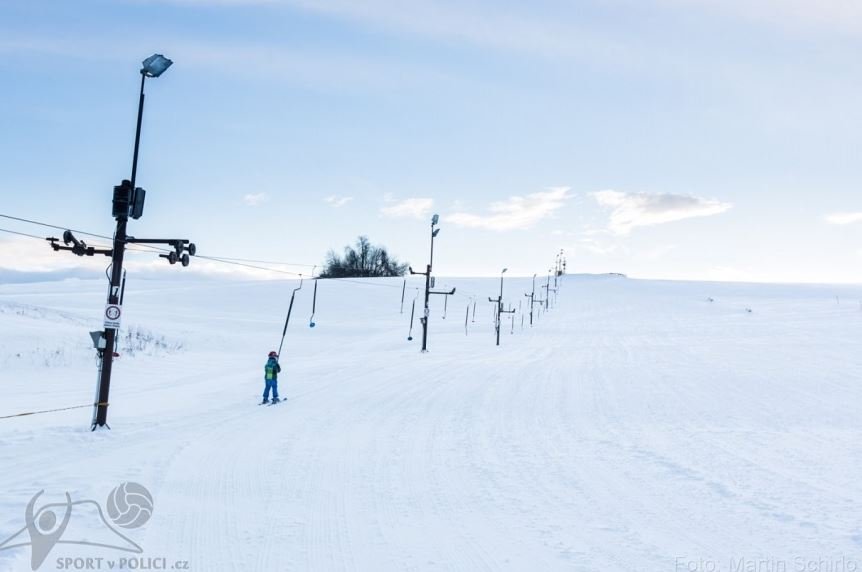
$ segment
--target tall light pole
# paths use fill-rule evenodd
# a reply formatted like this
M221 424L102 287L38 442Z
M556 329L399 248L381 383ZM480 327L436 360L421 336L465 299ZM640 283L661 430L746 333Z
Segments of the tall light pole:
M549 295L551 290L550 285L550 278L552 270L549 267L547 278L547 284L542 287L546 289L545 304L545 311L547 312L549 308Z
M562 284L562 277L564 273L565 260L564 249L560 249L558 257L557 270L557 276L559 276L559 285L557 285L555 279L555 287L561 288Z
M561 249L559 253L555 256L554 277L554 287L557 288L558 286L558 278L561 274L561 263L563 250Z
M108 305L119 305L119 301L125 245L129 241L126 232L129 215L136 219L141 216L143 208L144 191L135 187L145 94L144 93L145 80L149 77L156 78L163 74L172 64L171 60L160 54L156 54L142 61L140 91L131 176L130 180L114 188L113 214L117 222L113 245L110 288L108 295ZM112 366L117 329L110 327L105 328L106 349L102 353L97 401L92 425L93 429L106 426ZM183 261L184 266L188 264L187 255Z
M98 382L92 420L92 429L107 426L107 413L113 358L122 311L123 297L125 286L125 272L122 267L126 244L163 244L172 247L168 254L158 254L172 265L180 261L183 267L189 266L191 256L196 255L196 246L187 239L160 239L138 238L126 234L128 219L140 219L143 214L146 191L135 186L144 102L144 88L146 77L157 78L172 65L172 61L160 54L156 54L144 60L140 71L141 81L132 166L131 179L124 179L121 184L113 188L112 215L117 222L112 249L96 249L75 238L71 230L63 231L62 246L57 238L48 238L53 251L69 251L78 256L92 256L100 254L112 257L110 283L104 315L104 331L90 332L99 357Z
M495 324L496 334L496 345L500 346L500 336L502 313L515 313L514 309L506 311L503 310L503 285L504 275L507 271L507 268L503 268L501 272L500 283L500 292L498 298L495 300L489 297L489 302L497 302L497 308Z
M530 298L530 325L532 328L533 322L533 316L534 308L533 310L535 304L540 302L540 300L536 300L535 295L535 287L536 275L534 273L532 281L532 292L529 294L525 294L526 297Z
M554 288L558 287L557 286L557 278L560 274L560 256L558 252L554 257Z
M431 291L432 283L432 273L434 249L434 240L441 230L436 227L439 221L439 214L434 214L431 220L430 243L430 254L429 263L426 267L426 272L416 272L409 266L409 271L411 275L425 275L426 278L425 285L424 308L423 315L420 319L423 329L422 352L427 352L428 321L430 316L430 312L429 303L431 294L447 295L451 295L455 293L455 287L449 292Z

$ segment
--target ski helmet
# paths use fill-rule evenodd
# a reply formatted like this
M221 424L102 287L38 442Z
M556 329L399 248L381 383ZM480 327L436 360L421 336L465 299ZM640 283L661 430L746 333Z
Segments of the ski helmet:
M268 357L278 357L278 356L277 352L273 351L270 351L268 355Z

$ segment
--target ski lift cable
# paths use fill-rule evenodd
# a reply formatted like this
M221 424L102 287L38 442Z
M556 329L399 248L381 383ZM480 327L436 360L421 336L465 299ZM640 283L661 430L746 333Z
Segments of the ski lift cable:
M5 218L11 220L58 230L69 230L74 233L113 241L113 237L107 235L89 232L78 229L73 229L36 220L0 213L0 218ZM234 262L253 262L269 264L277 264L289 266L294 266L313 267L313 264L259 261L247 259L233 258L214 256L220 260ZM170 249L148 244L134 243L135 245L146 249L164 252L168 252L172 250ZM201 255L196 255L200 258L205 258Z
M46 237L22 232L14 230L4 228L0 228L0 232L4 232L15 235L36 239L43 242L47 240ZM99 249L109 249L109 246L101 245L89 245Z
M8 415L0 416L0 419L8 419L27 416L50 413L65 411L84 408L88 408L103 405L107 407L108 403L97 403L93 404L88 404L44 410L31 411Z
M293 276L304 277L302 273L293 272L279 269L269 268L240 262L230 261L219 257L196 254L194 258L198 258L218 263L248 268Z
M264 271L302 277L301 273L254 265L237 261L243 259L234 259L196 254L196 258L207 260L217 263L232 265ZM169 249L146 244L135 244L127 246L127 251L139 253L155 250L168 253ZM46 237L21 232L0 227L0 231L44 241ZM62 227L25 219L21 219L7 215L0 216L59 230L66 230ZM333 278L334 281L345 281L369 286L392 287L392 285L368 283L345 279L339 279ZM86 236L91 236L111 240L111 238L103 235L76 230L71 231ZM310 266L315 269L316 265L280 263L281 264L295 266ZM92 245L97 248L109 249L110 246Z
M227 257L218 257L223 260L234 262L245 262L259 264L266 264L288 266L308 267L315 268L317 265L301 263L295 263L280 261L274 261L250 259Z
M0 228L0 232L5 232L11 234L37 239L42 241L46 238L35 235L21 232L3 228Z
M265 271L295 276L302 276L302 274L279 269L268 268L246 263L255 261L248 259L231 258L218 256L209 256L202 254L196 254L196 258L213 261L214 262L250 268ZM68 229L64 227L30 219L0 213L0 217L22 222L59 230L70 230L75 233L87 236L91 236L110 240L114 238L105 235L74 229ZM398 287L394 285L384 284L374 284L352 280L345 278L327 278L327 280L333 280L361 284L369 286ZM295 266L308 266L315 267L316 265L286 263L282 262L272 262L256 261L262 264L275 264ZM169 251L169 249L147 244L135 244L138 246L153 250L165 252Z
M304 276L301 273L249 264L241 261L246 259L236 259L217 256L210 256L199 253L194 257L218 263L237 266L293 276ZM65 227L48 223L0 213L0 217L8 219L58 230L70 230L75 233L86 236L90 236L110 240L114 240L110 236L74 229L69 229ZM327 278L327 280L350 282L367 286L390 287L398 287L393 285L368 283L342 278ZM146 249L164 252L168 252L171 250L152 245L135 243L135 245ZM317 265L287 263L279 262L279 264L294 266L309 266L313 267ZM139 252L144 252L139 249L132 249ZM44 237L38 237L41 241ZM260 262L265 264L268 262Z
M170 250L142 244L140 245L129 245L125 248L127 252L140 253L148 252L147 248L167 252ZM31 238L41 241L46 241L45 237L13 230L4 228L0 228L0 232ZM97 249L111 249L110 245L91 244L91 246ZM88 236L94 236L111 240L110 237L102 237L99 235L77 231L71 231ZM145 247L143 248L137 248L137 246Z
M273 264L291 266L315 267L316 265L301 263L293 263L215 256L209 256L199 253L194 256L200 259L209 260L213 262L238 266L264 271L301 277L301 273L279 269L263 267L255 264ZM70 230L75 233L110 240L114 240L110 236L78 230L30 219L0 213L0 217L22 222L59 230ZM398 288L398 285L368 283L346 278L320 278L328 280L381 287ZM170 249L147 244L134 243L136 247L163 252L169 252ZM126 247L130 250L134 250L138 252L144 252L139 248ZM455 295L462 295L458 291ZM464 291L464 294L473 294Z
M38 221L0 213L0 218L3 218L16 221L59 230L69 230L75 233L109 240L113 240L114 239L110 236L83 231L60 226Z
M303 277L302 273L262 266L257 264L274 264L288 266L317 267L312 264L269 261L217 256L213 256L197 253L194 257L216 263L236 266L297 277ZM70 229L66 227L26 218L0 213L0 218L12 220L58 230L67 230L82 235L113 241L113 237L102 234L94 233L77 229ZM323 279L335 282L342 282L374 287L400 288L400 286L392 284L371 283L348 278L329 278L319 277L315 279ZM138 243L127 243L127 250L134 252L144 252L149 251L169 252L173 250L153 245ZM479 298L478 294L463 289L459 289L454 295L469 298ZM0 231L30 237L35 239L44 240L44 237L1 228ZM98 246L98 248L110 248L108 247Z

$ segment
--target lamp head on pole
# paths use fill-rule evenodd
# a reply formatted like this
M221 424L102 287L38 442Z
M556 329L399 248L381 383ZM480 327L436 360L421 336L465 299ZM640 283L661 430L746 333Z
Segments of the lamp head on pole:
M501 274L503 274L507 272L508 268L503 268Z
M439 215L437 214L433 214L431 222L432 226L436 226L438 224L439 220Z
M173 63L172 61L161 54L155 54L143 60L141 72L144 76L156 78L163 74Z

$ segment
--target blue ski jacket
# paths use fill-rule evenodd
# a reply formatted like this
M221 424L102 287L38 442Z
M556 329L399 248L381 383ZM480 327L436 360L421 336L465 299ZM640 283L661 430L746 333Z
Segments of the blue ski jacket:
M276 358L272 357L266 362L265 369L265 380L277 380L278 374L282 370Z

